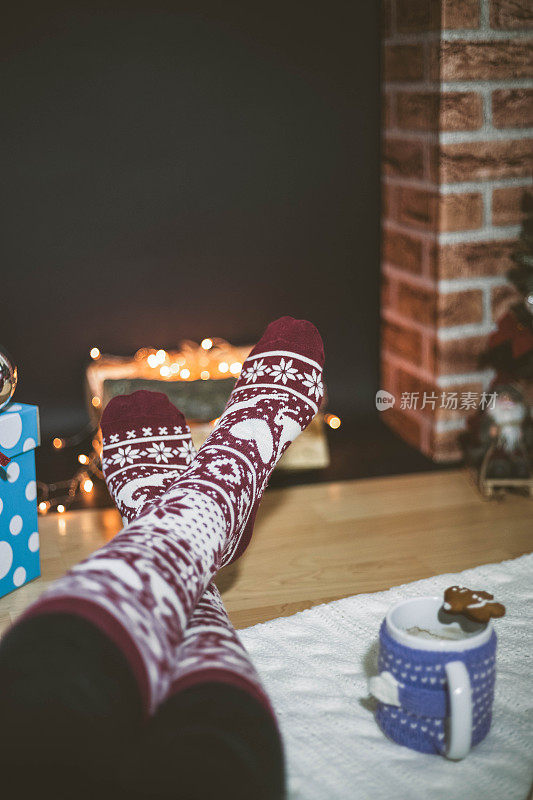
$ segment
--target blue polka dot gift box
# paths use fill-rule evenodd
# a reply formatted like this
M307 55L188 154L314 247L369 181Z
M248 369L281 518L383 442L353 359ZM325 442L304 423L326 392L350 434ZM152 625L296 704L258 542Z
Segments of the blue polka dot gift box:
M40 441L38 408L32 404L10 403L0 413L0 449L10 460L6 467L0 468L0 597L5 595L40 575L40 568L35 459L34 451Z

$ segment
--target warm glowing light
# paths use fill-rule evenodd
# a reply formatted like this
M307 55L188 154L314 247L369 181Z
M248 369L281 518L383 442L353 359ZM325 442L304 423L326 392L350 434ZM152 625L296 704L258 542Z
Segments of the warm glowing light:
M93 420L99 418L104 407L104 396L103 386L106 379L126 375L142 379L172 381L222 380L230 377L235 380L242 374L243 364L249 352L249 347L235 347L219 338L205 337L200 343L186 339L175 349L140 347L133 357L124 358L107 354L95 346L88 349L87 354L95 363L87 367L89 391L87 402L93 409ZM95 474L100 475L99 462L102 452L102 439L100 434L93 434L92 447L79 444L82 436L68 437L55 436L49 444L57 451L77 445L74 455L78 463L78 469L71 479L60 484L40 485L38 508L39 514L58 512L57 529L60 535L67 535L68 522L64 512L71 508L71 502L81 496L94 496L97 491ZM341 426L338 417L330 416L326 423L333 428ZM208 424L213 429L219 422L218 417ZM62 494L56 493L56 489L62 489ZM92 502L87 498L86 504Z
M330 428L334 429L338 429L341 425L341 421L339 417L335 415L331 414L326 414L324 418L326 423Z
M212 420L211 419L210 425L214 428L218 422L220 418L216 418Z
M100 417L106 402L103 386L105 380L124 374L136 378L163 381L167 382L180 380L189 382L225 379L229 377L237 379L244 369L243 364L249 351L248 347L234 347L220 338L206 337L198 343L191 340L184 340L177 349L169 349L146 347L138 349L134 358L122 358L101 352L99 362L92 365L88 372L90 391L87 403L93 407L93 418ZM63 447L70 446L70 439L65 439ZM95 460L88 452L90 465ZM122 366L127 369L122 373ZM51 504L55 507L56 500Z

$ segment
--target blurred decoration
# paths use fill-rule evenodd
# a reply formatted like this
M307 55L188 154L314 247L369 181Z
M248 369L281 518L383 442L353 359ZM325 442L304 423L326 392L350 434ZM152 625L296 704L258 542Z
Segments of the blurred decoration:
M92 495L95 487L95 481L103 481L103 473L101 467L101 438L97 427L90 425L70 437L55 437L51 443L54 450L74 449L90 437L91 443L87 453L79 453L77 459L80 467L70 479L48 483L41 481L37 481L38 495L38 511L42 516L50 511L56 510L60 513L64 512L74 501L87 498Z
M224 340L212 337L203 339L201 344L185 340L177 351L144 347L138 350L133 357L120 357L104 354L95 346L91 351L91 361L86 370L87 404L91 421L97 426L104 408L112 397L141 389L164 392L175 405L180 408L191 425L198 423L207 423L220 415L251 347L234 347Z
M497 323L497 329L490 335L487 348L481 357L481 365L491 367L497 372L489 390L497 395L494 404L490 404L470 420L463 442L467 463L477 471L477 482L482 494L487 497L502 496L507 489L524 489L533 497L533 424L532 417L533 395L533 194L526 192L522 202L524 220L520 238L513 256L515 266L508 271L507 275L519 298Z
M251 347L235 347L222 339L208 336L199 344L188 340L183 342L178 350L168 350L145 347L138 350L133 357L120 357L102 353L96 345L89 352L91 360L86 369L86 394L90 425L71 437L55 436L51 443L54 450L59 451L76 448L90 436L91 447L76 456L80 467L70 480L49 483L39 482L39 513L45 514L54 509L62 513L75 501L85 501L93 495L98 481L103 480L99 426L102 413L109 400L118 395L129 394L140 389L163 392L184 414L190 426L194 445L198 449L209 435L222 412ZM276 468L289 471L322 469L329 465L329 452L325 431L325 424L334 431L340 427L341 419L333 414L323 415L323 407L308 428L299 436L280 460Z
M515 252L513 256L516 266L508 271L507 276L521 297L498 322L496 331L489 337L488 348L482 356L482 364L496 369L496 382L519 382L526 395L531 401L530 391L533 380L533 194L526 192L523 202L525 217L520 238Z
M0 347L0 411L9 403L14 393L17 383L17 368L7 351L2 347Z
M495 402L487 406L484 411L471 419L468 432L465 438L465 448L469 464L477 471L477 483L482 494L487 497L502 497L507 489L526 490L533 497L533 472L532 467L533 445L533 425L528 404L518 384L496 384L491 388L495 395Z
M9 403L14 393L17 383L17 368L9 355L5 349L0 346L0 412ZM0 467L6 467L11 459L0 450Z

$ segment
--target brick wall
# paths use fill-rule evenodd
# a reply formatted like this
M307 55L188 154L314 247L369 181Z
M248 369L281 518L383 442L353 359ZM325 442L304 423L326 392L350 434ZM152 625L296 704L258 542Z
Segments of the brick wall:
M514 297L505 275L520 228L522 196L531 182L531 160L533 145L533 24L531 0L383 0L383 111L382 386L397 397L395 408L384 413L385 418L404 438L438 461L453 460L460 455L456 437L465 426L466 410L439 408L442 393L480 392L489 385L492 374L478 367L478 357L497 321ZM400 408L404 392L419 392L418 408ZM440 398L422 408L424 394Z

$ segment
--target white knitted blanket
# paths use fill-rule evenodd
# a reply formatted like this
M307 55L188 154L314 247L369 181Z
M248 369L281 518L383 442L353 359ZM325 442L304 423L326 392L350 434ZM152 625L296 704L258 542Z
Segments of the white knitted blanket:
M258 669L278 715L286 750L289 800L526 800L533 778L533 554L510 561L482 566L456 574L442 575L373 594L360 594L249 628L239 632ZM377 637L380 623L390 605L405 597L438 593L454 583L490 591L507 606L507 617L495 622L498 636L497 679L493 723L490 735L461 762L449 762L444 757L420 754L388 741L378 728L372 715L373 702L367 695L367 676L376 673Z

